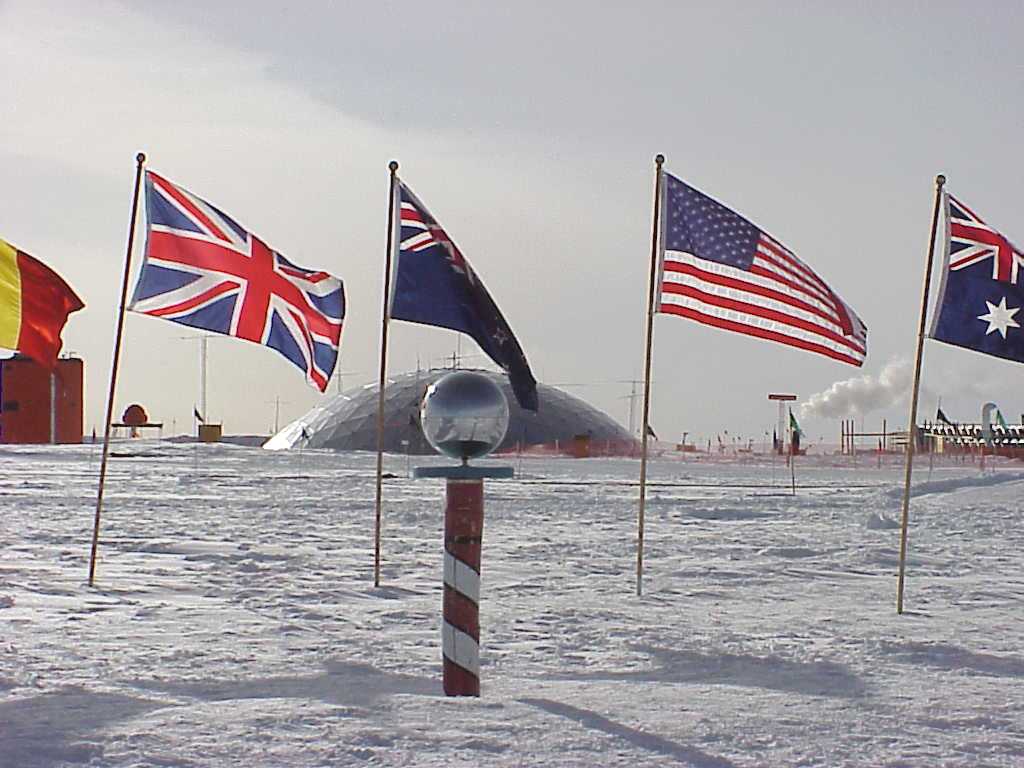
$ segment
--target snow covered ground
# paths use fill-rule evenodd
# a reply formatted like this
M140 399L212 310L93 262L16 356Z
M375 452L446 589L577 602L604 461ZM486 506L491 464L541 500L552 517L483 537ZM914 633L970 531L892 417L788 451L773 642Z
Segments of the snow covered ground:
M634 596L637 462L625 460L517 459L518 479L489 483L483 559L481 699L445 699L440 689L441 481L406 480L406 457L387 457L383 588L372 588L373 456L133 441L114 446L95 589L85 586L99 453L95 446L6 447L0 451L0 766L596 766L1024 766L1024 514L1024 466L992 463L985 477L970 463L919 464L912 513L906 615L894 615L901 464L877 468L874 457L801 459L795 498L783 466L766 462L660 460L652 462L644 597Z

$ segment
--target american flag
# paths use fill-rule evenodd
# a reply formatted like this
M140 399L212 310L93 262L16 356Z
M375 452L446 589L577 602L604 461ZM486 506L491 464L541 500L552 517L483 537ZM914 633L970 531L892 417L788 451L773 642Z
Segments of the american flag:
M748 220L666 172L662 207L663 223L662 239L663 257L660 279L660 312L685 317L712 326L814 352L856 366L862 365L867 353L867 328L850 307L809 267L792 252Z
M191 327L242 338L274 349L306 373L307 382L324 392L336 363L345 307L343 282L327 273L296 266L211 204L152 172L146 172L146 210L148 226L146 252L130 308L136 312L162 318Z

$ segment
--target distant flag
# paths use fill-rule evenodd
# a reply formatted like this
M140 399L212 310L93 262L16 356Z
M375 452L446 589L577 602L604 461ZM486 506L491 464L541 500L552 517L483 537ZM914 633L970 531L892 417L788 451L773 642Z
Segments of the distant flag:
M397 190L400 219L399 236L395 245L394 276L390 307L390 318L446 328L470 335L488 356L508 374L516 399L522 408L533 411L539 409L536 383L519 342L483 283L454 243L408 186L399 181Z
M948 193L942 193L946 215L945 264L930 336L938 341L1019 362L1024 362L1024 312L1024 285L1020 268L1024 260L1024 254L1004 236L987 224L967 206Z
M996 409L996 421L999 426L1005 430L1009 428L1004 418L999 409Z
M662 205L662 238L663 260L660 276L660 304L657 311L688 318L711 326L780 343L819 354L859 367L867 355L867 328L858 316L815 272L787 248L745 218L672 175L665 172Z
M205 424L205 420L202 414L198 410L198 408L194 406L194 416L195 420L201 424Z
M18 351L50 369L55 368L62 343L61 333L69 315L83 308L84 303L58 274L41 262L0 239L0 348Z
M648 436L653 438L653 439L657 440L658 438L655 432L652 427L649 425L647 427L647 432Z
M145 256L130 309L192 327L244 339L273 348L305 372L307 382L324 392L335 367L345 310L344 288L341 280L322 271L310 270L293 264L216 207L149 170L145 179L148 232Z
M956 426L953 422L949 420L940 407L937 408L936 420L940 422L949 426Z
M791 432L794 435L801 437L803 436L803 432L799 425L797 420L791 410L789 413L789 424Z

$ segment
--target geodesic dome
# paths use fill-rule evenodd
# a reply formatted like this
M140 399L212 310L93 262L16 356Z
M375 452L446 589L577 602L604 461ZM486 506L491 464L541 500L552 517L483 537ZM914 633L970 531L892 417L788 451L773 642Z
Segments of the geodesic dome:
M505 394L510 406L509 426L504 440L496 451L505 452L539 446L572 452L574 447L582 454L581 446L586 445L585 455L629 455L637 450L637 441L621 426L610 417L579 398L553 387L538 383L539 411L535 413L519 408L505 373L477 370L495 381ZM278 450L296 447L376 451L378 390L376 382L332 396L284 428L264 445L265 449ZM389 378L385 391L384 422L384 448L386 452L424 455L434 453L423 435L419 421L420 405L427 386L452 370L434 369L402 374Z

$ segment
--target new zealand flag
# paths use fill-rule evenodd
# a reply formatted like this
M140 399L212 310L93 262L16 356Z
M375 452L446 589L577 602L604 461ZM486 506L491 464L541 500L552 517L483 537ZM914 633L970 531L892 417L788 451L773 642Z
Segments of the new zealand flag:
M508 324L482 282L450 238L420 201L404 183L398 183L398 198L400 231L397 241L396 267L391 297L390 318L446 328L470 335L486 354L507 373L518 403L522 408L537 412L538 402L536 383L522 349Z
M946 194L946 255L942 281L930 336L939 341L1015 361L1024 362L1024 312L1024 287L1020 267L1024 260L1024 255L1004 236L988 225L969 208L951 195Z

